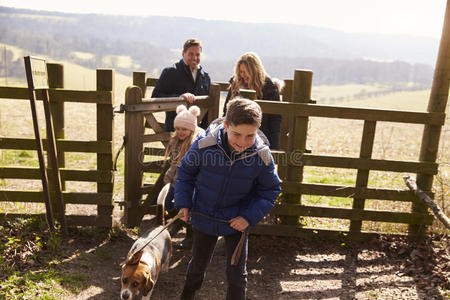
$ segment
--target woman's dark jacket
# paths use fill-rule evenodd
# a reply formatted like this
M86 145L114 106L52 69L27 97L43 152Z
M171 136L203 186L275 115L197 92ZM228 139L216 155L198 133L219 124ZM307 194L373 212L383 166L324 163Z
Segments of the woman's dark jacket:
M269 141L270 149L279 150L280 146L280 142L281 122L282 118L281 115L275 114L269 114L263 113L260 129L262 131ZM266 77L265 83L262 89L263 98L257 100L280 101L280 93L279 89L273 82L270 77ZM231 91L228 92L226 99L223 110L225 117L226 111L226 107L231 97ZM230 82L233 80L231 78Z
M191 93L197 96L204 95L208 95L210 87L211 81L208 73L204 71L201 66L198 70L196 81L194 82L189 66L184 63L183 58L179 62L174 64L174 66L165 68L157 81L151 97L155 98L178 97L187 92ZM164 129L168 132L174 130L173 122L176 115L176 111L166 112L166 116ZM207 123L208 118L206 113L199 127L206 129L208 124Z

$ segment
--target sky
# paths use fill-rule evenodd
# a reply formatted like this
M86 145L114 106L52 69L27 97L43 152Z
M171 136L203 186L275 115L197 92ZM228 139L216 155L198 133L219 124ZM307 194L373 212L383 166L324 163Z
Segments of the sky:
M0 0L0 6L65 12L147 16L153 15L166 16L179 16L213 20L222 20L257 23L287 23L329 28L347 32L366 32L388 34L406 34L414 36L420 36L440 38L447 0L268 0L227 0L223 1L205 0L178 1L172 0L129 0L125 1L97 0Z

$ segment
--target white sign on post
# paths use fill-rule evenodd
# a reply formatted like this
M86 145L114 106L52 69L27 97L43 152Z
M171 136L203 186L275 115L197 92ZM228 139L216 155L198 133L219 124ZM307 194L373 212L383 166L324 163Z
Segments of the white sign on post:
M31 69L32 76L34 89L49 89L48 82L47 68L45 59L40 58L36 57L30 57Z

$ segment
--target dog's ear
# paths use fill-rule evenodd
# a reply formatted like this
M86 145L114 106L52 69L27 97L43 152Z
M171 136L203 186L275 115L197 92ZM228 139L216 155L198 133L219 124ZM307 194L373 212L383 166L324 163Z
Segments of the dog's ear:
M143 252L143 250L141 250L139 251L131 256L132 257L128 256L126 260L121 263L121 267L122 266L126 264L132 265L134 264L138 264L142 256Z
M147 296L150 291L152 290L155 283L154 282L152 279L150 274L146 272L145 277L146 275L146 283L144 287L142 292L143 296Z

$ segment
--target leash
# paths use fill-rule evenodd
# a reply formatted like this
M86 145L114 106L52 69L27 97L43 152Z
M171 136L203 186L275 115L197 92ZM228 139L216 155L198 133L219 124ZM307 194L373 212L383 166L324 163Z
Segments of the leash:
M178 213L177 215L170 220L166 225L164 225L162 229L154 236L141 247L137 250L134 250L132 254L128 255L126 261L129 261L132 257L135 254L142 250L151 242L160 234L165 230L172 224L181 217L180 216Z
M238 243L233 252L231 259L231 264L232 266L236 266L239 262L241 256L247 230L247 229L243 231L242 231L240 239ZM226 220L209 216L200 212L194 211L190 214L195 214L211 220L217 221L218 222L230 224L229 220Z

